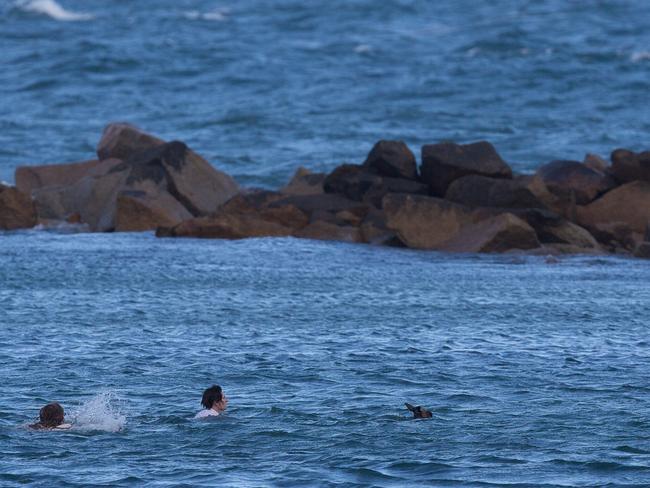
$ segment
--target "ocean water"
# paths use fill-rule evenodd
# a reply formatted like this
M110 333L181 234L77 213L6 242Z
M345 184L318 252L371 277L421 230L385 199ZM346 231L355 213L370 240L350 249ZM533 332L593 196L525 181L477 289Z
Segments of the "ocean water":
M156 239L152 234L59 234L33 231L2 235L0 359L0 486L71 486L511 486L648 486L650 475L650 409L648 317L650 313L650 268L630 259L573 257L550 263L543 257L499 256L455 256L398 249L290 239L255 239L240 241ZM57 399L70 411L76 427L66 432L33 432L26 428L43 403ZM210 422L194 421L203 388L218 381L231 401L226 414ZM412 420L402 403L423 404L433 412L432 420Z
M242 241L156 239L152 233L88 234L32 230L0 234L0 486L287 486L650 487L650 266L647 261L609 257L571 257L459 255L292 239L254 239ZM420 145L444 139L466 142L488 138L517 171L528 172L553 158L581 158L589 151L605 156L614 148L648 149L650 85L650 3L623 0L467 1L368 0L317 2L246 0L227 2L178 0L0 0L0 179L12 182L15 166L90 159L104 124L114 120L127 120L167 139L181 139L244 185L278 188L300 165L326 172L343 162L361 162L377 139L404 139L417 154ZM49 401L61 401L75 428L64 432L34 432L26 428ZM209 422L194 421L203 388L220 383L231 401L226 415ZM431 409L432 420L412 420L403 405L407 401Z
M1 0L0 5L0 179L12 182L15 166L91 159L102 129L108 121L127 120L167 139L181 139L244 184L277 187L288 180L299 164L324 172L343 162L360 162L378 139L403 139L419 154L420 145L449 138L461 142L489 139L516 170L526 173L553 159L582 159L588 151L607 157L616 146L639 150L648 148L650 88L650 2L629 0L438 0L334 0L321 2L301 0L241 0L236 2L205 0Z

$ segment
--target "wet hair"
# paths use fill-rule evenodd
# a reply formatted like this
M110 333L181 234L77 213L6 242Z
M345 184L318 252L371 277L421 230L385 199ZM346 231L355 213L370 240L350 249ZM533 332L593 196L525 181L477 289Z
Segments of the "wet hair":
M31 428L38 429L54 428L60 425L64 422L64 408L58 403L54 402L46 405L40 409L39 416L39 422L30 426Z
M207 409L211 409L215 403L217 403L221 401L223 397L222 388L217 385L213 385L205 390L202 397L201 404Z

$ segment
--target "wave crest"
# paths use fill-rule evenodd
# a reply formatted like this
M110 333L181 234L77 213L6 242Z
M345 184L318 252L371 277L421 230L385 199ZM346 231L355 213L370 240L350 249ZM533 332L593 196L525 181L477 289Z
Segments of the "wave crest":
M67 10L54 0L18 0L15 5L19 9L25 12L33 13L47 16L55 20L62 21L84 21L91 20L95 17L89 13L74 12Z

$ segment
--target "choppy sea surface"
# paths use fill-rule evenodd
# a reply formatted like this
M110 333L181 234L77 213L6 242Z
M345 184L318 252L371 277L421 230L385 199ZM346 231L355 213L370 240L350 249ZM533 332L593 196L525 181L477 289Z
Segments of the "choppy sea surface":
M629 0L438 0L333 0L320 2L301 0L118 0L1 0L0 5L0 179L12 182L15 166L90 159L105 123L116 120L130 121L166 139L180 139L245 184L276 187L287 180L298 165L326 171L343 162L361 162L377 139L404 139L417 154L421 145L449 138L461 142L489 139L516 170L526 172L553 159L581 159L589 151L607 157L613 148L648 149L650 84L650 2Z
M240 241L156 239L152 234L69 235L30 231L3 235L0 240L0 305L3 317L0 333L0 485L71 486L311 486L392 487L403 486L626 486L647 487L650 479L650 343L648 332L650 267L629 259L573 257L554 262L541 257L497 256L454 256L407 250L290 239L255 239ZM67 408L76 427L66 432L34 432L25 428L45 402L57 400ZM218 381L231 401L226 414L209 422L193 420L203 388ZM402 404L406 401L427 406L434 414L431 420L412 420Z
M650 264L641 260L576 256L552 260L542 257L453 255L291 239L253 239L239 242L156 239L151 233L90 235L34 230L0 234L0 486L289 486L650 487ZM180 139L245 185L276 187L287 181L298 165L326 172L343 162L361 162L376 139L404 139L417 154L420 145L444 139L466 142L488 138L516 171L527 172L554 158L580 159L589 151L605 156L614 148L647 149L650 130L650 2L596 0L492 1L370 0L315 2L248 0L225 2L178 0L0 0L0 179L12 182L15 166L90 159L104 124L114 120L130 121L166 139ZM221 383L231 401L226 414L210 422L193 421L204 387ZM43 403L61 401L75 427L65 432L28 431ZM432 420L411 420L403 402L426 405L434 414Z

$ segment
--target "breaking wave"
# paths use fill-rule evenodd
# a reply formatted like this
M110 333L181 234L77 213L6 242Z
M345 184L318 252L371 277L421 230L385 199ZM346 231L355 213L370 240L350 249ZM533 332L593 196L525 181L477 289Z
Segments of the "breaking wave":
M54 0L18 0L15 5L18 9L22 11L46 16L59 21L84 21L91 20L95 17L89 13L75 12L67 10Z

